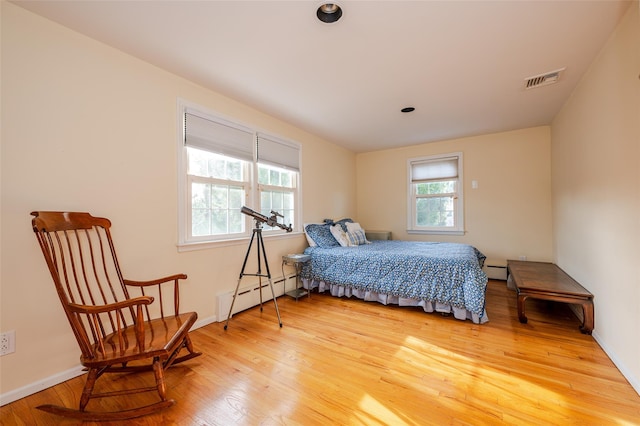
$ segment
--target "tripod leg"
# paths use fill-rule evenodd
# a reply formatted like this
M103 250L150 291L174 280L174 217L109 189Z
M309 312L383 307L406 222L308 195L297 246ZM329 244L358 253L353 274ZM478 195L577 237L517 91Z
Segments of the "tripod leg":
M283 325L281 319L278 306L277 303L275 294L271 278L269 276L269 284L271 291L275 307L277 315L279 326L282 328Z
M251 237L248 247L247 252L244 259L243 264L241 271L234 294L225 325L223 330L227 330L227 329L232 312L239 289L240 284L243 277L248 258L251 250L255 235L255 230Z
M259 245L261 245L266 269L267 273L268 280L272 295L273 300L277 315L279 326L282 328L283 325L281 319L273 286L270 272L266 255L266 252L264 248L264 242L260 233L259 238Z
M259 282L259 292L260 308L260 312L263 312L263 307L262 286L262 279L261 256L261 248L262 250L262 257L264 257L266 263L266 253L264 248L261 229L259 229L258 232L257 255L257 274Z
M263 312L263 306L262 287L262 283L260 275L259 278L259 290L260 308L260 312ZM258 274L260 274L260 271L258 271Z
M238 292L240 284L242 277L242 273L240 277L238 280L237 284L232 301L229 311L228 315L224 328L226 331L231 317L233 308Z

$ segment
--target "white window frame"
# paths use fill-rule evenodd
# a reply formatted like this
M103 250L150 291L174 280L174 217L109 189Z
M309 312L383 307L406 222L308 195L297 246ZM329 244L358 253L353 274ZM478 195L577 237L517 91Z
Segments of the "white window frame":
M192 217L191 210L191 183L197 180L202 182L241 186L245 187L245 205L260 213L260 195L261 187L258 183L258 169L260 165L257 156L257 141L258 135L264 136L285 146L291 147L298 151L297 165L301 165L301 147L299 143L283 139L252 128L236 121L182 99L178 99L177 112L177 124L178 204L178 251L187 251L212 247L245 243L250 237L253 231L254 225L252 217L245 215L245 230L241 233L200 236L191 236ZM188 176L188 162L187 147L185 143L185 112L197 115L212 121L234 126L245 129L252 129L253 135L253 160L246 163L244 182L240 182L215 178ZM294 180L292 190L294 194L294 230L290 234L279 228L269 228L265 225L263 237L268 238L283 238L300 234L302 227L301 220L302 216L301 207L301 170L266 162L265 165L294 170ZM268 186L264 188L279 191L287 190L286 188L275 186Z
M411 158L407 160L407 183L408 193L407 198L408 202L407 209L407 232L410 234L453 235L464 235L465 232L464 227L463 164L463 156L462 152L451 153ZM454 226L444 227L435 227L419 226L417 223L417 211L416 207L418 198L420 198L416 192L416 183L413 182L412 170L414 164L425 163L445 159L457 159L457 178L443 179L444 180L456 180L456 193L450 194L454 199Z

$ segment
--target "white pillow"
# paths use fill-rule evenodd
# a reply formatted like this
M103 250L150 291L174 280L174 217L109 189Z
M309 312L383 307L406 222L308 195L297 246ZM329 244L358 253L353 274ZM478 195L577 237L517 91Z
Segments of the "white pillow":
M330 231L333 236L338 242L340 246L345 247L350 246L349 238L347 236L346 232L345 232L340 224L335 224L330 227Z
M360 230L364 232L363 228L361 226L358 222L347 222L345 223L347 230L347 232L354 232Z

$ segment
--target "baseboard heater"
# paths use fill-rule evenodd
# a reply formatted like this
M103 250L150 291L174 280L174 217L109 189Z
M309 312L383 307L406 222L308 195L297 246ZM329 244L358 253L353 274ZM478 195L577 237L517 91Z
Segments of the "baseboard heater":
M262 278L261 286L258 282L251 284L247 284L243 286L244 282L241 282L241 286L238 291L231 315L235 314L260 304L260 287L262 286L262 299L263 303L273 300L269 284L268 279ZM226 321L233 299L235 289L235 285L232 291L217 295L218 309L218 322ZM274 279L272 278L273 287L276 298L284 294L285 290L285 285L283 285L286 279L296 278L294 274L293 276L281 277Z
M493 279L507 281L507 267L502 265L496 265L486 264L483 269L485 273L489 279Z

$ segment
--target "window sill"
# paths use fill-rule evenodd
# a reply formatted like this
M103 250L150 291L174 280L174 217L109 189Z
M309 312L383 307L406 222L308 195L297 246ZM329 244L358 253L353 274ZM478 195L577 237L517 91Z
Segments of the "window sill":
M250 240L251 236L234 239L211 241L181 243L177 244L178 252L186 252L209 249L241 245L246 245ZM264 240L278 240L295 238L305 234L300 231L294 231L290 233L276 234L272 235L263 234Z
M426 235L448 235L461 236L465 235L465 231L463 230L407 230L408 235L409 234Z

